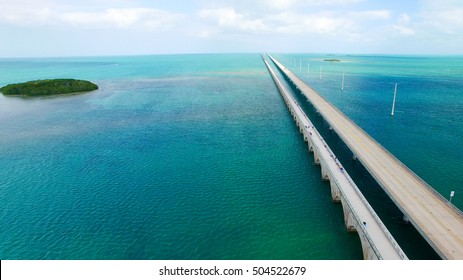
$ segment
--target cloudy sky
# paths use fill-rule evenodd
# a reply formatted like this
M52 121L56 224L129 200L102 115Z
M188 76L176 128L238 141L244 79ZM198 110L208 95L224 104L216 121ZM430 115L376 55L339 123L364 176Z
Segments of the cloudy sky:
M0 0L0 57L118 55L178 53L240 52L280 52L410 54L463 54L463 1L459 0L248 0L12 0Z

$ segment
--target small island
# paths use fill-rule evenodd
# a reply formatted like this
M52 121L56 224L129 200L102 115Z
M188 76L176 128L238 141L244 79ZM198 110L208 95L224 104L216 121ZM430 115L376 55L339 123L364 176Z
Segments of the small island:
M0 88L0 90L4 95L11 96L42 96L57 95L77 93L87 92L92 91L98 89L97 85L88 81L83 80L69 79L48 79L46 80L38 80L15 84L10 84L6 86Z
M324 59L324 61L329 62L341 62L341 60L337 59Z

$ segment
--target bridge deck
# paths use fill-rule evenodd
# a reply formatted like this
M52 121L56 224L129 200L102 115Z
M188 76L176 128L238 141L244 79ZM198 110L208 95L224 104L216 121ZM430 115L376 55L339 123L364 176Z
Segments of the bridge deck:
M308 99L362 163L365 167L421 234L443 259L463 259L463 215L441 197L425 182L415 174L334 106L322 97L309 86L271 56L271 58L280 69Z

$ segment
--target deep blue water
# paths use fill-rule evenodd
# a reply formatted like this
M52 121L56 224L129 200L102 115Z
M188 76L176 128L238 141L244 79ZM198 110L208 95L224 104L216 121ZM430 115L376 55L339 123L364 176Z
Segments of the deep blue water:
M331 203L329 187L321 181L319 167L312 164L313 160L258 54L217 54L126 57L15 59L0 59L0 85L36 79L69 77L92 80L101 88L96 92L64 97L32 98L0 97L0 255L0 259L362 259L362 252L357 235L345 232L341 205ZM445 197L453 190L457 193L451 202L463 209L463 92L463 58L343 56L341 64L325 62L322 55L280 55L281 59L323 95L331 101ZM397 222L394 231L401 235L409 256L413 258L434 258L433 254L422 248L412 227ZM395 117L389 116L394 83L399 84ZM334 136L329 139L340 153L349 154ZM394 205L380 208L387 215L394 212ZM345 74L345 91L339 90L343 70ZM323 79L319 79L318 66L323 64ZM377 201L384 205L379 189ZM360 171L357 180L367 180ZM310 73L307 73L307 59L310 59ZM306 63L299 71L300 58ZM392 217L392 224L400 218Z

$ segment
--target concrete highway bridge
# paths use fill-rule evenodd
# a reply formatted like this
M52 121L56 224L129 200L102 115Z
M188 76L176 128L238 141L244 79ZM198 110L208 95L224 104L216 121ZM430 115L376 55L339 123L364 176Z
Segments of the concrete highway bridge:
M302 93L337 134L402 212L405 219L411 222L418 231L442 259L456 259L463 260L463 214L387 150L339 110L273 57L268 56L280 72ZM325 159L321 160L320 151L314 155L322 164L322 175L331 182L336 180L327 167L330 163ZM388 257L383 256L384 252L379 253L380 257L385 259L406 258L401 250L397 250L397 256L387 255ZM312 125L303 120L302 129L305 137L316 132L303 128ZM298 105L290 105L293 116ZM359 232L359 225L353 225L355 229ZM270 72L274 70L265 62ZM379 244L385 242L379 242L373 245L379 248ZM301 115L297 121L301 123ZM364 257L369 258L365 253L364 247ZM304 114L302 110L297 115ZM347 198L341 195L341 200ZM366 218L362 217L356 223ZM359 235L363 234L361 228ZM350 203L355 203L348 198ZM271 73L274 78L279 79ZM350 224L346 223L348 229Z

